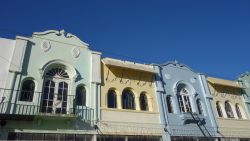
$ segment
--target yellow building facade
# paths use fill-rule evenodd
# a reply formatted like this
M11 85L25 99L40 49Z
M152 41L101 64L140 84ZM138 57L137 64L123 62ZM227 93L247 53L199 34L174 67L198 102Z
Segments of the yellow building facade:
M161 140L162 130L160 123L160 116L157 103L157 99L155 91L155 72L152 66L135 63L108 58L104 58L102 61L102 69L101 71L102 75L100 110L101 119L99 123L100 131L107 136L105 138L128 138L128 140L135 138L142 139Z
M249 116L247 114L247 110L244 103L244 99L242 93L244 88L241 85L234 81L231 81L217 78L209 77L207 79L210 90L211 93L213 98L212 103L212 105L213 109L221 136L227 140L243 140L247 138L250 138L250 126L245 126L250 124Z

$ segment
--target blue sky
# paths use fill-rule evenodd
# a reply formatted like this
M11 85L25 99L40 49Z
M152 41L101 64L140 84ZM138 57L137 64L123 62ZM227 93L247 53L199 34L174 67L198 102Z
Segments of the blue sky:
M90 44L90 49L103 52L103 56L148 63L163 63L172 60L177 60L189 66L195 71L204 73L210 75L230 79L235 79L240 74L250 70L250 0L233 1L227 0L173 0L169 1L137 0L73 0L68 1L58 0L21 0L7 0L1 2L0 11L0 37L13 38L16 34L24 36L31 36L32 32L54 29L58 30L63 29L78 36L82 40Z

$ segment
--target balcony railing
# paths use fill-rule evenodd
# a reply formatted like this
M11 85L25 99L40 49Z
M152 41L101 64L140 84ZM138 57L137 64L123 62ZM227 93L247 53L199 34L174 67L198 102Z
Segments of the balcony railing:
M64 92L62 92L59 94L54 93L50 92L42 93L44 92L34 92L14 90L8 89L4 89L0 88L0 115L4 116L5 117L11 117L7 115L15 115L15 117L21 117L36 116L43 116L66 117L79 117L83 120L85 121L89 121L93 120L94 114L94 109L88 107L83 105L85 104L80 100L80 102L76 99L75 95L70 95Z

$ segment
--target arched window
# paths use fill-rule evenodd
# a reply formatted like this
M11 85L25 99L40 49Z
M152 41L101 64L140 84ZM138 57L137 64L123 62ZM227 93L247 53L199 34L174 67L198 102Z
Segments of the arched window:
M242 119L242 115L239 104L237 103L235 106L237 115L239 119Z
M32 102L33 101L33 97L35 88L35 83L31 80L27 80L23 82L22 87L22 88L19 100L22 101Z
M197 104L198 112L199 114L203 114L203 109L202 104L200 99L199 98L196 102Z
M190 101L190 93L185 84L179 84L177 88L177 95L179 106L180 112L192 112L192 109Z
M133 109L134 111L135 108L134 95L131 90L127 89L125 89L122 93L122 108L125 109Z
M173 113L173 108L172 97L171 96L167 96L166 99L167 105L168 113Z
M69 76L62 66L61 68L58 63L58 65L55 65L54 68L50 68L49 70L45 71L44 78L43 93L41 97L42 101L41 113L42 112L47 113L51 113L64 114L68 112L69 112L67 108L68 108L68 94L70 91L70 83Z
M225 110L228 118L234 118L234 116L231 105L230 104L227 100L225 103Z
M76 90L76 105L81 106L86 106L86 91L84 86L78 86Z
M115 90L109 90L108 93L108 108L117 108L116 94Z
M140 102L140 107L142 111L147 111L148 109L148 102L147 97L145 93L141 93L139 98Z
M220 102L218 101L216 102L216 106L217 112L219 117L223 117L222 108L221 110Z
M46 76L48 76L58 78L69 78L69 76L66 71L61 68L55 67L57 68L53 68L49 70L46 74Z

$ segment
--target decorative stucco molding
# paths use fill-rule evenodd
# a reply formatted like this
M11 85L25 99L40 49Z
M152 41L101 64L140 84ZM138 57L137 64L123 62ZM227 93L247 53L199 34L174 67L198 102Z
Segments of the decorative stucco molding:
M51 67L54 65L63 65L63 66L65 70L69 75L70 78L75 81L75 79L76 79L78 75L77 76L77 72L74 67L70 64L62 60L52 60L46 63L41 67L38 70L41 77L41 78L43 77L45 72Z
M46 30L48 31L40 32L34 32L32 36L35 37L39 37L45 39L51 40L59 42L63 42L68 44L72 44L72 45L84 47L88 48L89 44L86 43L82 41L76 36L70 33L66 33L65 30L58 30L60 31L54 30ZM54 38L50 38L54 36L56 38L52 39ZM59 38L60 37L62 38ZM63 38L65 39L62 39Z
M191 71L194 72L190 67L184 64L183 64L176 60L172 61L169 61L163 64L153 64L151 65L158 66L170 66L168 65L173 66L183 69L186 69Z

